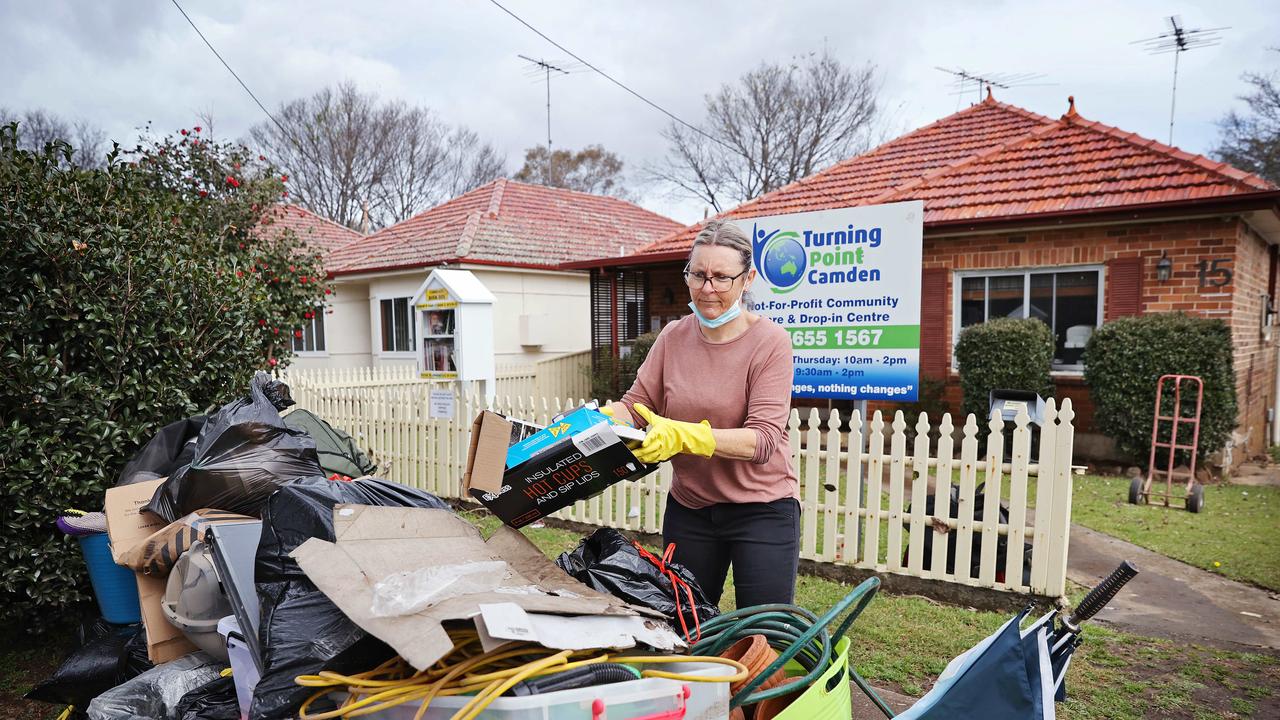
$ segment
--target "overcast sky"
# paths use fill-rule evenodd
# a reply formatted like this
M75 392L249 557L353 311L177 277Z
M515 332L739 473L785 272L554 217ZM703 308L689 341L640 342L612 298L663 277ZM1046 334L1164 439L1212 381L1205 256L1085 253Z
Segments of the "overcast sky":
M1174 144L1193 152L1207 153L1215 146L1217 120L1245 89L1239 75L1248 70L1280 71L1280 54L1266 49L1280 44L1280 6L1275 0L1248 2L755 2L648 2L500 0L505 6L560 43L687 121L700 121L706 95L762 62L780 62L824 47L847 64L875 63L883 76L882 102L895 131L910 131L974 102L977 92L958 98L953 81L934 66L961 67L977 73L1043 73L1049 85L996 90L996 98L1055 118L1066 110L1066 96L1074 94L1080 115L1163 141L1167 140L1173 56L1148 56L1130 42L1164 32L1169 14L1178 14L1188 28L1228 26L1220 46L1187 52L1181 59ZM269 109L345 79L382 96L428 106L449 122L469 125L506 155L509 173L519 168L526 148L546 141L545 85L527 77L521 54L569 64L572 60L485 0L441 0L436 2L179 0L218 50ZM16 110L39 107L99 125L114 139L130 143L147 120L164 132L191 125L199 113L212 114L218 136L239 138L264 115L200 40L169 0L0 0L0 105ZM602 143L635 170L663 155L665 117L592 72L552 80L552 138L557 148ZM668 197L659 187L643 188L640 204L686 222L702 217L702 204Z

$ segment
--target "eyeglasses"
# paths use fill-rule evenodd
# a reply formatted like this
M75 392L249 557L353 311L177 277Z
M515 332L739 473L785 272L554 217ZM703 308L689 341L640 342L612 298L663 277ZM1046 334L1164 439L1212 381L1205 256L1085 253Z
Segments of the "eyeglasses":
M686 269L682 273L688 287L695 290L703 288L707 282L710 282L713 290L722 292L730 289L736 280L749 272L749 268L734 276L710 275L700 272L692 272Z

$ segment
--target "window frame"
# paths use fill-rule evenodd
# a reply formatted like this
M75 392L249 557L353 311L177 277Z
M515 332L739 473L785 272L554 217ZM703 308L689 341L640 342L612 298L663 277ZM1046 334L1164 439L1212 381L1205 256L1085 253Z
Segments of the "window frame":
M375 357L417 359L417 354L415 346L419 339L417 331L417 320L413 301L415 295L386 295L378 294L373 297L373 313L371 333L375 336L373 345ZM394 300L405 299L408 313L409 345L409 350L383 350L382 317L381 313L383 301L392 301L394 323Z
M1095 330L1103 325L1105 306L1106 266L1102 264L1083 264L1077 265L1041 266L1007 269L953 270L951 368L957 371L954 349L962 329L960 308L962 299L962 285L965 278L987 278L997 276L1022 276L1024 318L1028 316L1031 300L1031 276L1039 274L1097 271L1098 275L1097 294L1097 314ZM1082 375L1085 367L1083 363L1051 365L1051 374L1077 376ZM984 301L989 303L989 282L984 284ZM1057 296L1055 283L1054 303L1056 308Z
M328 330L325 326L323 336L325 343L325 349L308 351L306 350L293 349L294 355L298 357L328 357L329 353L327 349ZM318 321L321 326L325 325L325 317L328 313L328 309L325 304L321 303L315 306L313 317L310 321L312 334L315 336L315 327ZM305 347L305 333L308 328L306 326L294 330L301 329L304 331L304 338L293 337L291 342L301 342Z

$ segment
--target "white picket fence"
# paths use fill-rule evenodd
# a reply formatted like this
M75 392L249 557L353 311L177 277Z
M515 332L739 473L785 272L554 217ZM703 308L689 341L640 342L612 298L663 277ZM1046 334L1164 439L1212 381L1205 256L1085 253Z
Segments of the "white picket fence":
M906 419L900 411L887 423L878 410L865 424L856 412L846 419L833 410L824 423L816 409L809 409L805 425L795 409L789 419L789 450L800 481L802 559L1002 590L1058 597L1064 595L1072 498L1073 409L1068 398L1059 410L1050 399L1039 436L1038 462L1031 463L1032 434L1026 413L1021 411L1012 426L1010 462L1003 462L1006 428L996 414L986 424L986 456L979 457L979 427L973 414L967 417L958 439L949 414L935 427L924 414L917 418L911 443ZM295 386L296 402L354 435L381 466L378 475L449 498L459 498L472 420L484 406L481 401L455 393L453 418L429 418L426 386L421 384L351 387ZM555 517L589 524L659 534L672 473L669 464L663 464L659 471L637 481L618 483L597 496L559 511ZM560 410L576 408L582 401L499 398L490 410L545 424ZM947 534L955 529L955 572L947 572ZM958 513L950 512L949 484L959 485ZM936 490L940 495L936 513L926 513L926 501ZM1029 572L1024 583L1024 542L1030 544ZM984 508L978 518L971 509L980 496ZM997 555L1001 537L1007 542L1003 559ZM1000 504L1008 508L1008 521L1000 521ZM923 553L926 536L932 539L929 557ZM970 571L976 546L976 573Z
M583 397L591 394L590 354L588 350L526 364L498 366L495 374L496 395L514 397ZM287 368L276 375L296 390L303 387L315 389L339 388L423 387L453 385L451 381L422 380L412 363L390 366L338 368Z

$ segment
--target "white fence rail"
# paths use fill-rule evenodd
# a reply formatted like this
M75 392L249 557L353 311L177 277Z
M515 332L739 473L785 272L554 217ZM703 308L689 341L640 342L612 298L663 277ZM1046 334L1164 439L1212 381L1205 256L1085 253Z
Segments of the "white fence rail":
M1058 597L1064 595L1072 495L1073 410L1068 398L1059 410L1050 399L1039 435L1038 462L1032 463L1032 430L1025 412L1020 412L1009 433L1010 461L1004 462L1007 429L997 414L981 430L974 416L968 416L958 435L959 455L955 455L956 433L948 414L935 427L923 413L910 428L900 411L887 423L878 410L867 423L856 412L846 419L832 411L824 424L816 409L809 409L803 431L800 412L793 410L789 420L790 454L800 480L801 558L872 570L1010 591ZM452 419L429 417L425 390L418 386L346 388L303 387L294 393L298 403L352 433L382 466L379 475L450 498L460 498L471 421L483 404L457 395ZM614 484L602 494L559 511L554 517L633 531L659 533L672 471L665 463L658 472L637 481ZM578 406L580 401L499 398L492 410L544 423L559 410ZM979 457L980 433L986 431L986 456ZM952 483L959 487L955 511L949 499ZM1001 519L1001 506L1007 507L1008 519ZM981 513L972 510L981 499Z
M591 394L590 351L582 351L522 365L499 366L496 370L496 395L500 397L585 397ZM279 377L297 391L304 389L404 387L440 387L448 381L421 380L414 364L388 366L341 368L289 368L279 373Z

